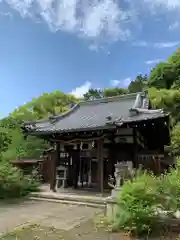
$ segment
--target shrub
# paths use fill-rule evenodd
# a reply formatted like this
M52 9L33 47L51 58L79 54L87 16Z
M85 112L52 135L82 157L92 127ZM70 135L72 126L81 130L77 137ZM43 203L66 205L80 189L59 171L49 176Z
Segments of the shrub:
M140 172L140 173L135 175L134 181L127 181L123 186L121 190L117 199L118 206L116 214L113 220L114 227L133 233L137 235L150 233L153 230L157 230L157 225L159 230L164 224L164 227L168 226L170 222L169 220L173 218L175 213L180 207L180 169L171 169L170 172L165 175L159 177L149 174ZM163 225L159 226L161 222Z
M129 181L124 184L118 198L118 202L119 208L114 220L114 225L124 230L138 235L143 233L147 233L151 232L151 230L155 228L156 224L156 209L159 204L157 190L158 186L158 179L153 176L146 173L141 173L136 176L133 182Z
M29 192L36 191L38 190L39 184L33 176L31 176L25 177L21 171L17 168L12 166L10 163L5 163L7 162L0 161L0 199L13 198L15 198L27 195Z
M171 169L169 173L159 178L159 187L158 191L161 196L163 202L162 207L166 210L174 212L175 210L180 209L180 169L178 168L176 169ZM163 200L166 199L166 201Z

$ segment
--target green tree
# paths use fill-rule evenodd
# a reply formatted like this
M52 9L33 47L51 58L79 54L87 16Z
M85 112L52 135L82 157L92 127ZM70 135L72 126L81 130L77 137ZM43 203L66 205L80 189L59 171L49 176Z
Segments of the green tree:
M0 139L5 144L2 145L4 158L8 160L11 160L22 157L35 158L39 158L42 152L51 145L43 140L33 136L29 136L25 139L23 134L21 128L23 121L35 121L41 119L45 119L53 115L58 115L68 110L72 102L76 102L80 101L72 95L68 94L59 91L55 91L51 93L43 93L40 97L36 98L22 106L16 109L6 118L0 120L0 130L1 134ZM5 138L6 136L10 139L7 146L6 142L7 142Z
M7 131L6 133L6 130L1 128L0 131L0 154L1 154L7 150L11 142L11 135L10 137Z
M74 97L73 95L67 94L64 93L59 91L54 91L56 92L48 93L43 93L39 98L35 98L30 102L16 109L9 115L14 118L22 120L29 121L47 118L52 115L58 115L69 109L70 103L74 102L78 102L79 100Z
M180 122L173 128L172 135L172 139L171 143L174 154L179 155L180 155Z
M105 88L104 90L103 88L102 95L104 97L111 97L121 95L129 93L128 92L128 90L123 88Z
M91 100L98 99L106 97L111 97L120 95L125 94L129 93L128 92L128 90L123 88L105 88L101 90L95 89L91 89L85 94L84 95L84 99L87 100Z
M146 88L148 81L147 75L138 75L135 80L130 83L128 87L129 92L132 93L141 92L145 89L143 88Z
M166 89L162 89L150 88L149 91L149 96L153 107L158 108L162 108L168 112L170 112L173 119L172 119L174 124L179 121L180 121L180 91L176 89L172 89L168 90Z
M166 62L162 62L156 65L156 66L151 72L148 83L150 87L155 87L159 89L162 88L170 89L175 81L177 76L176 70L176 66L170 63Z
M49 148L49 144L43 140L33 136L28 136L25 140L25 138L22 132L21 127L22 121L20 121L10 117L8 119L8 117L5 119L1 119L0 132L1 132L0 139L3 135L3 151L2 150L4 159L9 160L13 160L17 158L23 158L21 157L32 158L39 158L41 154L45 149Z
M91 100L98 99L102 98L102 91L98 89L89 89L89 91L88 92L84 94L84 99L87 100Z

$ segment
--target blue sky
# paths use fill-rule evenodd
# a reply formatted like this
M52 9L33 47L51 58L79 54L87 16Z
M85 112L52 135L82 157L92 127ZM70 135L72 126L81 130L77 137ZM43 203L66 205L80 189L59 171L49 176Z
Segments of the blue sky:
M1 85L0 92L0 108L1 116L5 116L12 110L44 92L50 92L54 90L60 90L68 93L72 93L79 97L91 87L97 88L112 87L118 86L123 88L140 73L148 73L155 63L164 60L175 51L180 44L180 0L174 0L68 0L0 0L0 81Z

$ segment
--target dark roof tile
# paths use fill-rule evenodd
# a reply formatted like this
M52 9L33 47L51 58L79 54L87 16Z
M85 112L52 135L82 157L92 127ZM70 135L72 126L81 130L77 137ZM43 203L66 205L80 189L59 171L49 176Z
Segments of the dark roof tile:
M28 131L33 131L43 133L52 132L50 133L57 132L68 132L80 130L88 130L100 128L105 128L116 127L107 123L111 122L121 122L121 120L124 122L134 121L138 121L142 119L149 119L153 117L159 117L159 111L155 114L139 113L132 117L130 113L130 109L131 109L136 105L134 105L138 98L138 108L141 100L141 106L142 106L145 95L144 93L136 93L134 94L130 94L114 97L95 100L90 101L82 102L74 106L67 112L57 117L52 118L47 120L24 124Z

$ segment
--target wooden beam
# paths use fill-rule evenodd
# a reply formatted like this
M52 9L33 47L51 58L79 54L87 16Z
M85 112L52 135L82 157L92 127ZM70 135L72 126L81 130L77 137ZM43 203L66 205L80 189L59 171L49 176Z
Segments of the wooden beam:
M103 149L103 139L99 139L97 142L97 150L98 166L98 183L101 194L103 194L104 190L104 159L103 152L104 154Z

